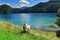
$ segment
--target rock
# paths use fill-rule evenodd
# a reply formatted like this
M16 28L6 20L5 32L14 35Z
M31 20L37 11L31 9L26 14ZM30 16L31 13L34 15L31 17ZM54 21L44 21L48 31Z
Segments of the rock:
M53 28L57 28L60 27L56 24L52 24L50 25L49 26L49 27Z

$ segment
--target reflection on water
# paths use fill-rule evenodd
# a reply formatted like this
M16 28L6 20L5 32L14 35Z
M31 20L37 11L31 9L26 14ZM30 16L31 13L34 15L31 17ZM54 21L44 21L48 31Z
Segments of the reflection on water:
M22 20L24 22L29 22L30 20L30 14L26 14L24 13L19 15L22 15L20 16L20 20Z
M23 24L27 22L30 23L31 27L35 29L39 29L46 28L48 24L54 24L56 20L56 13L24 13L18 14L14 14L10 13L12 14L0 14L0 20L9 21L13 23L14 24L18 25L23 26Z

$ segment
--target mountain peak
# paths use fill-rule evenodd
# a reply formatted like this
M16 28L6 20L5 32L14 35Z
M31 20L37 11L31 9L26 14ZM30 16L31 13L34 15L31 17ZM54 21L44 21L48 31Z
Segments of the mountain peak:
M23 9L23 10L27 8L30 8L28 7L23 7L19 9Z
M0 6L4 8L7 7L11 8L9 5L5 4L1 5Z

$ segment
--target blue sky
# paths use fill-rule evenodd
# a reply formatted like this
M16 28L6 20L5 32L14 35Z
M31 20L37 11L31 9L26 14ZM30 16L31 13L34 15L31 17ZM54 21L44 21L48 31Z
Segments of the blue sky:
M13 7L20 7L29 6L33 6L41 2L45 2L50 0L0 0L0 5L5 4L9 5Z

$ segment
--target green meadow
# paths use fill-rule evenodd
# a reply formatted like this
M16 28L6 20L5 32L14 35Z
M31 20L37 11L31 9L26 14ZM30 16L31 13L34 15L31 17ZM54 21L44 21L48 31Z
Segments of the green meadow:
M22 27L15 25L9 22L1 21L0 22L0 40L60 40L60 38L58 38L56 37L56 33L54 32L48 32L39 30L35 30L31 29L28 33L20 33L23 31L22 28Z

